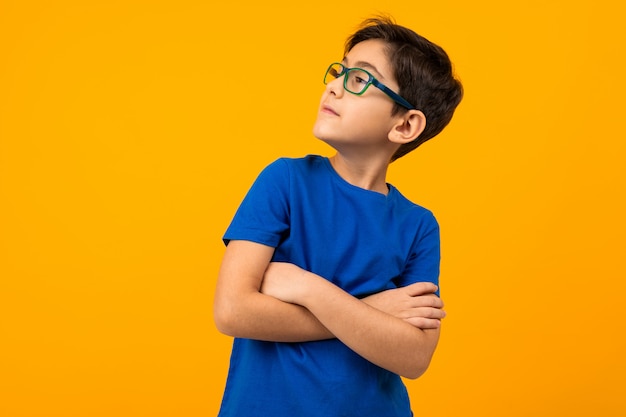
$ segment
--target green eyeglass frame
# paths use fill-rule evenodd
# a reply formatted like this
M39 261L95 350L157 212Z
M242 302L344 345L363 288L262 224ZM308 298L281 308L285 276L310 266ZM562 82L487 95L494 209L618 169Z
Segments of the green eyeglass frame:
M363 94L371 84L379 89L397 103L410 110L414 110L416 108L405 99L391 89L380 82L370 73L366 70L359 68L349 68L338 62L330 64L324 76L324 83L325 85L332 80L337 79L345 75L343 82L343 89L350 93L359 96ZM365 83L360 91L353 91L348 86L348 82L351 72L354 73L354 71L359 71L359 74L364 73L368 76L368 80L363 80ZM336 70L340 67L340 71ZM331 78L329 81L329 75Z

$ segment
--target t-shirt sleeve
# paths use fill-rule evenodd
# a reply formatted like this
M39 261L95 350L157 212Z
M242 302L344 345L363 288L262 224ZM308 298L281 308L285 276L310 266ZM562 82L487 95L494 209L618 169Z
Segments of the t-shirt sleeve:
M397 284L401 287L417 282L431 282L439 286L440 261L441 257L440 250L440 231L438 223L432 213L428 211L422 216L405 269L399 278Z
M284 160L279 159L266 167L259 175L242 201L223 237L223 241L227 246L230 240L246 240L270 246L276 247L289 229L289 172L287 164Z

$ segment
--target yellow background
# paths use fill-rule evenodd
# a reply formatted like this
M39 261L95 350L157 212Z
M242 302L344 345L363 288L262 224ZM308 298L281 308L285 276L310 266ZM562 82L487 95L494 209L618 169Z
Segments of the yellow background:
M417 416L621 416L626 414L624 321L625 149L624 14L615 1L369 1L345 2L65 1L0 1L0 415L9 417L60 416L213 416L217 412L225 380L231 340L214 330L211 313L213 288L223 248L220 238L240 201L261 168L278 157L331 152L310 134L327 64L341 58L343 41L363 18L382 10L447 49L465 86L466 96L450 126L437 138L392 165L389 180L413 200L435 211L443 230L442 293L449 313L433 364L425 376L408 384Z

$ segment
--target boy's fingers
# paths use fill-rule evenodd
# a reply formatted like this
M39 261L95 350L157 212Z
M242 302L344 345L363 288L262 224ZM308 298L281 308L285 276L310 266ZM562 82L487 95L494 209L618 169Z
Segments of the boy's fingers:
M446 313L444 310L437 308L421 308L414 312L414 317L418 317L426 319L442 319L446 317Z
M427 294L422 296L415 296L412 300L412 305L415 307L430 307L440 309L444 308L444 303L442 299L434 295Z
M430 282L417 282L404 287L407 292L410 296L414 296L434 293L438 288L436 285Z
M418 318L413 318L405 320L405 321L414 326L423 330L430 329L435 329L440 328L442 322L438 319Z

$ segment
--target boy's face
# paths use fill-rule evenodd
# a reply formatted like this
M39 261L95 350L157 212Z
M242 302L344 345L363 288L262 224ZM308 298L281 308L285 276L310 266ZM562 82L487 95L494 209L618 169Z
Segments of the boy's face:
M395 119L391 115L394 103L387 95L374 86L370 86L362 95L358 96L345 91L343 87L345 75L328 83L322 97L313 131L314 135L338 150L343 149L347 146L358 146L364 149L387 143L388 134L392 127ZM372 39L356 44L341 63L345 66L351 68L358 67L368 71L381 82L393 90L398 92L398 86L392 75L392 69L384 52L385 44L382 40Z

